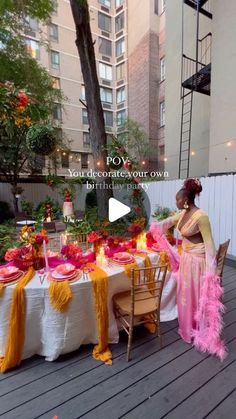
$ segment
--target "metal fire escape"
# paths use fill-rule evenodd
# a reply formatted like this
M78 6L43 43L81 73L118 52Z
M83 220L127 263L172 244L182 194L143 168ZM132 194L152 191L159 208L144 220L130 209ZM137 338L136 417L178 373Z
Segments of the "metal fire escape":
M182 102L181 125L180 143L179 162L179 178L185 178L189 176L190 149L191 141L191 128L192 120L193 98L193 92L198 92L206 95L210 95L211 77L211 43L212 35L210 32L200 39L199 37L200 15L201 14L212 20L212 14L210 10L210 0L183 0L182 23L182 54L181 77L181 96ZM194 58L184 55L184 10L185 4L196 10L196 43L195 56Z

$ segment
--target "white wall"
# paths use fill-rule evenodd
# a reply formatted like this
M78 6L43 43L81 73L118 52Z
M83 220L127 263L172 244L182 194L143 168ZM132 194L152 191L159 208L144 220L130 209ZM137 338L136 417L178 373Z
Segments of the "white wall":
M174 180L178 175L180 141L181 119L181 107L182 103L180 98L181 80L181 51L182 29L182 0L167 0L166 7L166 87L165 91L166 103L165 147L165 157L168 159L165 165L165 170L169 171L169 177ZM194 93L193 98L192 128L191 145L191 151L195 151L195 155L190 160L190 176L203 176L208 174L208 157L209 135L210 103L210 97L199 93ZM186 5L184 7L184 53L188 56L194 59L196 51L195 45L196 39L196 14L193 9ZM211 29L211 20L201 15L200 18L200 38L206 35Z
M210 150L209 173L218 173L236 171L236 99L236 0L230 0L225 1L219 0L214 0L213 19L213 34L212 57L212 75L211 86L212 88L211 99L210 136ZM232 140L232 146L227 148L225 142Z
M21 183L20 185L24 190L19 201L20 204L21 199L33 202L36 206L40 201L44 200L47 195L54 199L58 201L62 204L63 200L61 195L59 194L57 190L53 190L45 184L25 183ZM84 211L85 205L85 199L87 191L86 189L86 185L76 185L76 194L74 202L74 206L76 210L79 209ZM12 203L12 199L11 188L9 184L5 183L0 183L0 201L6 201L11 204L13 209Z

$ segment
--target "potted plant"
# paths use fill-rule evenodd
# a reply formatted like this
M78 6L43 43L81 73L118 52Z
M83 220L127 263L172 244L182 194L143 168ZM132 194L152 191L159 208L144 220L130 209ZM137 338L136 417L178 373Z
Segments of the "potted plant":
M50 124L35 124L30 127L27 133L26 140L27 146L30 150L36 154L43 155L48 155L54 152L57 144L57 140L55 132L55 128Z

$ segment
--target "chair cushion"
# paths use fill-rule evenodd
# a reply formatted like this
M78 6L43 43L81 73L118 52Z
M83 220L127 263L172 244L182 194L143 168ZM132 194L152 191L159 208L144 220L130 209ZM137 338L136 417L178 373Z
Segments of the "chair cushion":
M148 314L157 310L157 301L148 290L142 292L138 294L136 294L136 298L134 310L134 314L135 316L139 316ZM131 296L130 291L126 291L115 295L113 296L113 300L116 306L118 306L120 310L127 314L131 314ZM144 300L143 299L143 298L148 298Z

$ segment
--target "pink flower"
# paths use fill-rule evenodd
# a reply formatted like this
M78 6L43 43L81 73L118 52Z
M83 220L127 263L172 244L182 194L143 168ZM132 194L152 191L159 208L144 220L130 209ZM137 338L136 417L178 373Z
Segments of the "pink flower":
M18 106L25 108L27 105L29 101L29 99L26 93L22 91L21 90L18 94L19 103Z
M128 231L133 234L135 235L141 233L142 229L143 228L139 227L141 226L135 223L131 224L130 225L128 228Z
M100 234L94 231L92 231L92 232L88 234L87 239L89 243L93 243L97 240L99 240L103 237Z
M19 248L10 248L12 249L8 249L4 256L5 260L9 262L14 260L20 257L21 255L21 249Z
M76 259L81 257L83 252L81 248L77 245L72 243L62 247L61 254L67 257L68 258L72 258Z

